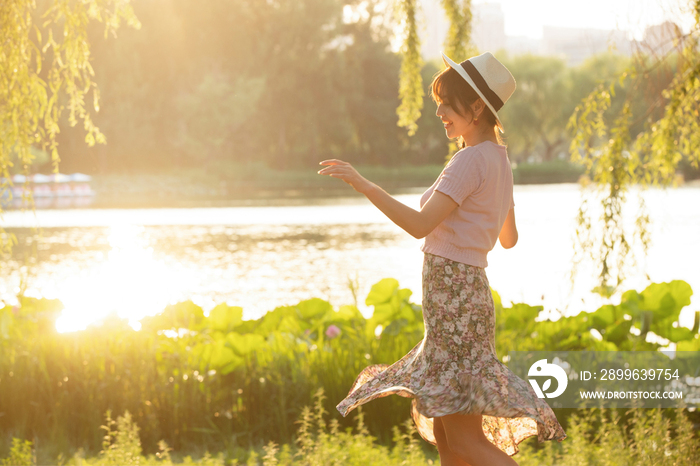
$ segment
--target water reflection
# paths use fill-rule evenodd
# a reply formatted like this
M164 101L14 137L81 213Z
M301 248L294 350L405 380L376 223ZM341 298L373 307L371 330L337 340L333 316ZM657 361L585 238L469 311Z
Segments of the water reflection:
M302 299L321 297L337 305L354 302L349 282L354 281L359 288L358 297L362 300L373 283L389 276L399 279L402 286L414 289L420 286L419 274L414 273L421 260L418 241L403 234L391 225L330 225L174 226L143 226L126 224L108 227L44 228L45 241L41 243L35 275L31 278L27 295L60 298L66 307L56 326L60 332L80 329L112 312L128 319L135 328L141 317L162 311L167 304L190 299L207 310L222 302L244 307L244 318L255 318L277 306L294 304ZM19 269L25 266L23 258L31 247L29 229L14 229L20 244L15 248L9 280L0 278L0 298L12 303L12 290L9 282L18 283Z
M421 302L422 240L416 240L394 225L367 201L355 198L314 201L307 205L226 207L222 208L72 210L59 212L37 211L38 224L44 225L42 241L33 244L29 225L36 223L30 213L6 212L1 222L18 236L19 243L0 277L0 299L13 304L22 276L29 273L27 295L61 299L66 308L58 324L60 331L81 328L113 311L135 325L141 317L162 311L167 304L190 299L207 310L222 302L243 307L245 319L256 318L277 306L292 304L313 297L324 298L336 306L353 303L354 297L348 283L356 281L358 306L365 316L372 312L363 302L372 284L389 276L414 292L413 302ZM596 277L591 268L582 270L573 288L566 277L571 265L573 231L580 192L575 185L517 187L515 196L520 238L518 246L508 251L497 245L490 255L487 272L492 287L498 291L506 304L510 301L542 304L548 311L558 310L567 315L596 308L601 301L590 293ZM652 281L687 280L698 294L700 279L697 269L700 258L696 240L700 235L700 188L664 192L651 190L646 197L653 223L653 246L646 266ZM624 288L643 289L648 283L641 267ZM691 305L681 314L681 323L688 326L697 305ZM419 194L400 196L400 201L417 208ZM34 244L38 245L36 266L25 258Z
M65 307L56 325L59 332L72 331L84 328L90 323L113 313L128 320L130 325L136 329L140 328L139 320L146 315L152 315L164 308L179 280L183 280L182 271L168 266L165 262L153 257L153 251L143 234L144 227L133 225L114 225L109 228L107 234L107 242L109 249L104 259L63 279L56 292ZM70 246L81 248L76 238L70 238Z

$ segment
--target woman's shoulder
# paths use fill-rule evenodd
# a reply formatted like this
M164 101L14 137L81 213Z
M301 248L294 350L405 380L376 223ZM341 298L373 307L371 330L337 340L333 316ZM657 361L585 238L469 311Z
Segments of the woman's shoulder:
M488 156L481 146L481 144L473 146L468 146L457 151L447 165L451 165L453 164L467 166L467 165L472 166L482 165Z
M494 153L503 154L507 155L507 148L505 145L501 145L488 140L474 146L472 147L476 148L485 153Z
M459 161L463 163L467 161L476 159L482 155L482 153L477 144L476 146L468 146L459 150L455 153L449 163L457 162Z

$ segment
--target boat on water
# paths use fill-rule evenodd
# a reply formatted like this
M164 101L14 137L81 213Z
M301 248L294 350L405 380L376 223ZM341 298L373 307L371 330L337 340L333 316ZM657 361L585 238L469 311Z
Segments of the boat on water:
M38 174L27 176L18 174L11 176L9 184L7 178L0 179L5 186L9 185L9 189L3 190L0 194L0 203L4 209L26 208L30 206L29 197L33 198L35 207L40 209L47 208L84 207L92 204L96 192L90 186L91 176L80 173L69 174L55 173L50 175Z

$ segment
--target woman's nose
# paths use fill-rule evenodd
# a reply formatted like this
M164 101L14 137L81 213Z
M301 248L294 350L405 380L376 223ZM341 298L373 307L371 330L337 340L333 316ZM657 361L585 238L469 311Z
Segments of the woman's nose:
M438 106L436 110L436 116L440 116L444 113L442 108L442 104L438 105Z

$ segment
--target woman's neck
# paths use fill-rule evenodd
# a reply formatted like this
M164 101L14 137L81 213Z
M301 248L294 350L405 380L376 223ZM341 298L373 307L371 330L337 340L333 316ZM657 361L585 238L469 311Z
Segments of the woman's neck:
M490 141L494 143L494 144L498 144L498 141L495 132L491 131L486 131L478 133L467 135L462 136L467 147L468 146L474 146L479 144L483 142Z

